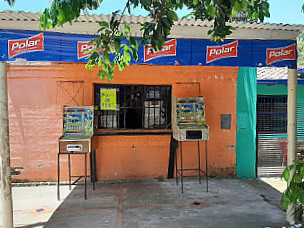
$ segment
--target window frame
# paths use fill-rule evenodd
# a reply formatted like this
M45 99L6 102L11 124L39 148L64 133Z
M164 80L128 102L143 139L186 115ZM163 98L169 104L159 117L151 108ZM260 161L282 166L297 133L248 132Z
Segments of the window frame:
M95 129L95 133L103 134L104 133L110 134L125 133L171 133L172 131L171 121L172 105L172 85L156 85L134 84L110 84L94 83L93 87L94 93L95 121L94 127ZM103 129L101 120L102 116L111 116L109 115L102 115L101 112L111 112L104 110L100 110L100 88L111 89L117 89L117 109L116 120L112 120L112 126L107 127L108 123L106 118L106 123ZM128 109L132 109L133 111L136 109L141 109L141 121L140 127L136 128L131 128L126 124L126 120L121 120L120 117L126 118ZM159 121L158 123L159 127L150 127L149 122L147 127L145 127L146 116L146 110L150 110L154 108L154 115L151 116L154 120L153 124L156 125L155 111L158 110ZM137 103L132 103L131 98L131 93L139 89L141 92L141 97ZM151 102L152 103L158 100L159 108L156 108L156 105L149 107L145 106L146 102ZM166 117L164 121L165 127L160 127L163 122L162 112L165 112ZM150 100L146 92L147 92L154 94ZM113 121L117 121L117 125L113 127L113 122ZM158 95L156 95L156 91L158 91ZM160 106L164 103L164 107ZM123 125L121 121L124 121ZM131 88L135 89L133 90L129 88ZM131 90L127 91L129 89Z
M276 134L287 133L287 95L258 95L257 98L257 133L260 134ZM259 102L260 99L270 99L268 100L272 102ZM264 104L263 110L261 110L261 108ZM265 116L262 118L263 114ZM269 107L265 106L268 105ZM282 117L283 115L283 118L279 118Z

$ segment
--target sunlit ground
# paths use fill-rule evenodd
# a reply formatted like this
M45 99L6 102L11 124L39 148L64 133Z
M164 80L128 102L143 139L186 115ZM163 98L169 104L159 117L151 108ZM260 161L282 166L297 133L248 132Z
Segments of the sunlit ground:
M279 177L264 177L259 179L270 185L274 188L281 192L284 192L285 191L287 187L287 183L284 181L286 180L284 180Z

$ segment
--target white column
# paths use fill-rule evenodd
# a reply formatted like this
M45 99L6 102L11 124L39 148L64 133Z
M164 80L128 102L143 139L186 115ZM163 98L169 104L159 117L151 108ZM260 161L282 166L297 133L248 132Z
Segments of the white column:
M297 70L295 69L288 69L288 93L287 114L288 118L287 127L288 145L287 150L288 148L287 159L287 164L288 166L293 164L295 162L292 162L296 159L297 139ZM288 209L287 210L286 218L287 222L292 223L295 221L295 210L294 205L290 205ZM294 174L294 169L293 169L290 174L290 180ZM288 186L289 184L291 182L288 182Z
M2 213L2 224L4 228L13 228L13 210L12 201L11 180L10 155L9 144L9 133L8 110L8 101L7 84L7 80L6 63L0 62L0 146L1 168L1 191Z

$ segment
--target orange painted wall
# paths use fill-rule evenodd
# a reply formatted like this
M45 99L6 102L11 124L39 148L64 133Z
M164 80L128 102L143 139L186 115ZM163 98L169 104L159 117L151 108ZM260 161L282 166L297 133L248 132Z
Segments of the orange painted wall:
M58 139L61 135L62 129L62 105L93 105L93 93L94 83L109 83L105 80L101 82L97 75L97 70L93 71L86 70L83 64L56 64L41 66L8 66L8 73L11 157L12 166L24 167L20 175L14 178L35 181L57 180L57 165ZM127 68L122 72L115 72L114 81L110 83L119 84L127 84L172 85L172 94L177 97L204 96L206 100L206 120L210 128L210 139L208 143L208 157L209 171L210 175L225 176L235 175L236 159L235 149L236 135L236 93L238 68L226 67L178 66L167 66L135 65ZM166 177L168 172L170 135L158 136L136 136L97 136L93 138L93 147L97 152L97 171L99 180L130 179L137 179ZM197 143L183 143L184 159L184 167L189 168L197 166ZM232 130L222 130L220 124L220 114L232 114ZM83 161L80 157L72 160L73 175L81 174L83 168ZM62 176L65 180L67 176L67 158L62 157ZM205 164L204 155L201 162Z
M93 138L93 146L97 152L96 157L98 170L97 175L98 179L108 179L112 180L121 179L135 179L166 178L168 173L170 136L155 136L108 136L100 137L98 136Z

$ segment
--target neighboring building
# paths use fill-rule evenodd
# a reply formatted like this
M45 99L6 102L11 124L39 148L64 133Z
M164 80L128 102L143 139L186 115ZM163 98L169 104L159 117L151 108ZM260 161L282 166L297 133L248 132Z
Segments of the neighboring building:
M153 55L142 46L139 52L139 61L128 67L123 72L115 71L113 81L101 81L97 76L97 69L90 71L85 69L85 52L89 47L88 41L93 38L98 28L97 21L109 20L110 16L81 16L72 26L68 25L45 32L39 31L39 14L7 11L0 13L0 54L2 61L8 62L8 82L11 158L12 166L24 167L21 174L15 178L33 181L42 181L55 180L57 176L57 167L58 139L62 133L62 105L74 106L95 105L95 135L93 139L93 147L97 155L97 176L99 180L166 178L172 175L172 147L170 154L171 131L171 97L185 97L204 96L206 101L206 121L210 128L210 139L208 143L208 157L209 175L214 176L237 176L243 178L254 178L256 174L256 141L257 67L267 66L296 68L296 37L304 28L303 26L272 24L253 24L235 23L236 31L223 43L217 44L210 41L207 33L213 23L183 19L177 22L167 43L168 50ZM100 88L112 88L117 90L118 111L99 111L99 96ZM182 145L185 154L184 167L192 167L196 165L197 145L187 141ZM134 37L140 37L139 24L151 19L146 17L124 16L123 20L131 22L131 27ZM230 128L221 129L221 117L224 113L232 116ZM75 175L83 170L83 160L73 160L72 168Z
M288 68L267 68L257 68L257 138L258 147L257 152L258 175L261 176L274 176L272 175L280 176L285 168L286 164L286 157L284 157L287 151L287 84ZM300 78L298 80L298 95L297 118L297 144L298 148L304 148L304 80Z

